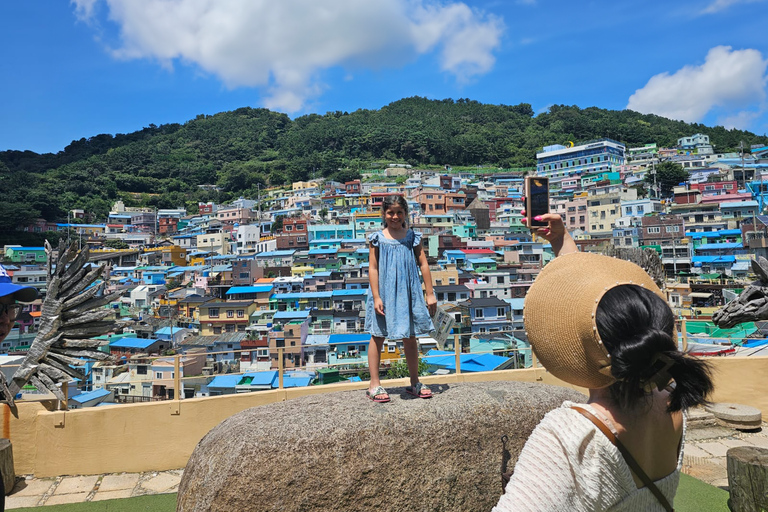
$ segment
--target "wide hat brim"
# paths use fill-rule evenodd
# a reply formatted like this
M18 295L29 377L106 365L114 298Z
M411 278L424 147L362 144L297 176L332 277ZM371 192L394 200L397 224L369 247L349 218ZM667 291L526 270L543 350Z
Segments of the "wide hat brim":
M645 287L666 300L663 293L648 274L640 267L628 261L596 254L578 252L557 257L545 266L527 293L524 306L524 323L528 338L537 357L548 371L556 377L570 384L595 389L609 386L617 380L610 373L610 355L600 339L594 319L598 304L606 291L618 285L631 284Z

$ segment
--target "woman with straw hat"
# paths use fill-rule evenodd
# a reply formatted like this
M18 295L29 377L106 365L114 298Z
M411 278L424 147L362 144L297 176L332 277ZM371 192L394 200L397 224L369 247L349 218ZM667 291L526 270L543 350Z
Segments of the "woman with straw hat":
M513 475L493 512L520 511L568 511L671 510L682 463L685 425L683 410L704 403L713 387L707 363L679 352L674 326L674 317L659 288L643 269L629 262L596 254L580 253L558 214L546 214L536 219L548 223L534 232L551 242L556 258L542 270L526 296L523 319L531 346L546 369L558 379L590 390L588 404L566 403L546 415L532 433L519 456Z

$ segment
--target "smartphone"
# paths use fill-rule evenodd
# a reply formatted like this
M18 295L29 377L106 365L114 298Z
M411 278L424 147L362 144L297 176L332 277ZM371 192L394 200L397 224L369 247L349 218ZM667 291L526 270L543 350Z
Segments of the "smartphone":
M534 217L549 213L549 195L548 178L544 177L528 176L525 179L525 203L527 219L527 225L530 227L547 226L547 222L539 221L534 220Z

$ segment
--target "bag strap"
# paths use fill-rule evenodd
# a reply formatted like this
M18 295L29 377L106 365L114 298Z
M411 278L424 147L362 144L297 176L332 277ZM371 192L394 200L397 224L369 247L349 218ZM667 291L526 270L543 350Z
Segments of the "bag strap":
M631 469L641 480L657 499L664 509L668 512L674 512L674 509L664 495L643 470L627 449L603 422L590 412L583 408L576 406L570 407L581 414L589 420L616 446Z

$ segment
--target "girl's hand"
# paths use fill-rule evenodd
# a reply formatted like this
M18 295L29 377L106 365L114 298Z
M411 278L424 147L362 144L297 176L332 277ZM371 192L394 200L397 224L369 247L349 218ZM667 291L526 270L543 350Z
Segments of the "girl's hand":
M383 301L379 298L374 298L374 309L376 313L376 314L384 316L384 306Z
M434 316L436 312L437 306L437 301L434 294L427 294L426 297L426 303L430 316Z

